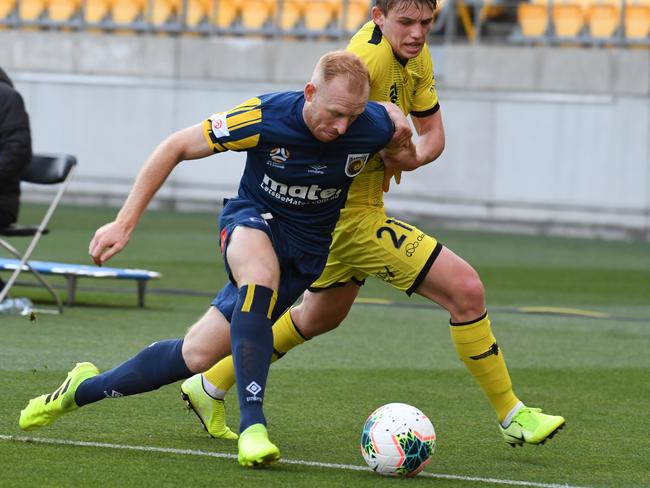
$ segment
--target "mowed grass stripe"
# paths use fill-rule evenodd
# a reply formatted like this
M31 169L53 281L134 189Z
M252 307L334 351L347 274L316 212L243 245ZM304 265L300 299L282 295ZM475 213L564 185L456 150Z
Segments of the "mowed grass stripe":
M236 459L237 455L224 453L198 450L169 448L150 446L129 445L48 438L29 437L15 436L0 434L0 440L29 443L62 445L84 447L91 447L111 449L117 449L164 453L179 455L198 456L231 459ZM424 477L463 481L472 481L490 484L543 488L588 488L564 484L544 483L529 481L501 479L423 472L417 476ZM356 471L367 471L369 468L363 466L300 460L282 459L280 463L320 468Z

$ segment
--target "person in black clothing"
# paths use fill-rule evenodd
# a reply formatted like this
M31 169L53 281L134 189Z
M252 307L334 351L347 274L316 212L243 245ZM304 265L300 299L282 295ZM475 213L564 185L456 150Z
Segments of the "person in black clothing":
M17 221L18 216L20 193L20 183L21 173L31 160L32 155L29 119L21 96L14 88L10 79L2 68L0 68L0 228L6 227Z
M20 195L20 180L22 171L29 163L32 157L31 138L28 114L26 112L22 98L18 92L14 89L13 84L4 70L0 67L0 229L7 227L17 221L18 215ZM4 288L5 284L0 276L0 291Z

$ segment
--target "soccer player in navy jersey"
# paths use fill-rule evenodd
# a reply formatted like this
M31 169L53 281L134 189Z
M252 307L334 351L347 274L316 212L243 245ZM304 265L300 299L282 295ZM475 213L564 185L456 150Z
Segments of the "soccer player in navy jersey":
M326 262L332 233L353 178L361 172L371 156L398 139L394 134L408 132L406 120L393 122L382 105L367 102L370 90L368 69L356 55L341 51L323 55L303 91L269 94L253 98L228 111L216 113L202 123L177 132L163 141L145 163L116 219L97 230L88 249L95 263L101 265L125 247L150 200L179 162L230 150L247 152L246 164L237 195L226 203L220 217L220 243L230 282L221 290L204 316L190 328L184 339L157 341L116 367L101 374L91 362L78 363L56 391L32 399L20 415L19 426L27 430L50 424L63 414L108 397L119 397L150 391L207 369L232 349L240 402L239 463L245 466L266 466L280 459L279 449L269 440L262 406L273 346L271 324L318 278ZM231 344L218 340L230 328Z
M564 426L566 420L560 415L550 415L523 403L515 393L503 353L493 332L486 306L484 287L476 270L466 261L436 239L411 224L387 215L383 198L398 157L401 169L411 170L434 161L443 151L445 139L431 56L426 40L433 23L436 0L375 0L371 19L350 40L347 49L357 55L368 66L371 82L370 101L391 101L412 119L419 136L415 146L377 155L370 159L361 175L354 180L334 232L327 264L319 279L312 284L300 303L283 314L273 327L275 360L307 340L337 327L348 314L366 278L375 277L410 295L416 293L440 305L449 313L449 332L458 356L483 391L495 413L503 439L510 445L542 444ZM192 377L181 385L182 397L195 412L211 436L218 438L237 438L225 423L225 394L236 383L232 358L227 357L203 374ZM385 164L391 158L391 167Z

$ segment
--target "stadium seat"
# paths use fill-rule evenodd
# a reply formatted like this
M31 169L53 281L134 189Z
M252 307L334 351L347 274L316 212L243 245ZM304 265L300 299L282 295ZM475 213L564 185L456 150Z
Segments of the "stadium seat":
M621 14L620 4L618 2L614 3L597 2L588 7L587 14L589 32L592 38L601 39L605 39L613 37L620 26Z
M241 12L242 24L246 29L260 29L271 20L272 20L276 12L276 0L248 0L243 3Z
M74 156L65 154L35 154L32 158L30 163L22 174L20 181L40 185L58 185L58 190L45 213L40 223L36 226L14 225L0 229L0 235L7 237L27 237L31 238L30 242L24 252L20 252L12 244L0 238L0 246L11 253L19 261L17 266L4 286L0 291L0 303L6 298L19 275L24 270L30 271L43 287L47 289L56 302L59 313L63 312L62 303L58 295L39 273L30 266L30 258L42 235L49 233L47 226L65 191L74 171L77 161Z
M151 11L149 20L155 25L164 25L178 15L182 6L181 0L153 0L151 4Z
M213 0L187 0L187 10L185 20L187 26L192 28L197 26L204 22L209 22L213 14Z
M13 12L16 6L16 0L0 0L0 19L4 19L10 16Z
M517 16L522 35L526 37L539 37L545 34L547 30L549 21L548 9L546 4L536 3L519 3L517 9Z
M303 16L304 2L301 0L279 0L278 8L279 8L281 12L279 22L281 29L287 31L294 29L301 20Z
M19 4L20 19L24 21L34 21L40 18L44 13L46 9L46 0L21 0Z
M69 20L78 12L80 5L80 0L48 0L48 15L50 20L58 22L64 22Z
M113 21L118 24L131 24L135 22L144 14L147 7L147 0L112 0L112 5L111 12Z
M626 6L624 24L624 32L626 37L630 39L647 39L650 34L650 5L632 4L628 3Z
M347 31L355 31L363 24L370 19L370 9L371 5L369 0L347 0L347 15L343 14L344 18L346 19L343 28ZM345 0L343 0L343 8L346 8Z
M310 30L317 31L321 31L327 28L337 17L340 4L340 0L306 0L304 7L304 13L305 27Z
M239 0L218 0L216 7L216 16L214 20L216 26L223 28L231 27L240 15L242 5Z
M86 0L84 6L84 11L83 15L85 22L93 24L98 23L104 20L108 15L111 9L111 0Z
M563 2L554 3L552 7L552 16L555 29L555 34L560 37L578 37L585 24L585 13L583 7L577 3L571 3Z

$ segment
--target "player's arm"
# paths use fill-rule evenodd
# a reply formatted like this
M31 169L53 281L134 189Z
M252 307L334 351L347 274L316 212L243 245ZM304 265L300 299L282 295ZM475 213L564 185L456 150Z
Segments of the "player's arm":
M203 123L178 131L162 141L149 157L140 171L126 200L119 212L115 220L99 228L92 239L89 246L89 253L96 265L101 265L126 246L141 216L157 191L161 187L177 164L184 160L202 158L214 154L204 135Z
M415 145L416 153L416 158L413 166L411 170L429 163L437 159L443 151L445 146L445 137L443 124L440 109L434 113L424 117L420 117L412 116L412 120L419 137Z
M437 159L444 149L445 142L444 129L440 112L438 109L435 113L422 117L411 117L419 137L415 144L411 139L399 145L390 144L380 152L385 166L384 180L382 186L384 192L389 191L391 178L395 178L396 183L400 184L401 171L411 171Z
M384 181L382 185L383 191L388 192L390 185L390 179L394 176L397 182L399 183L400 174L402 169L409 169L416 156L415 146L412 141L413 132L409 123L401 109L396 105L390 102L377 102L386 109L394 127L394 134L388 145L380 152L384 165Z
M388 147L396 148L405 146L412 139L413 133L406 117L400 108L395 104L391 102L377 102L385 108L394 126L394 133Z
M407 171L415 169L433 161L439 157L445 147L445 137L439 102L435 84L432 61L427 47L425 46L422 69L421 73L422 77L416 88L412 105L409 110L413 124L419 136L415 143L416 156L402 169Z
M429 163L438 158L444 149L445 139L442 121L439 110L434 113L425 117L412 117L413 123L418 133L419 137L415 143L410 140L398 146L392 144L386 147L381 153L385 163L389 167L394 170L411 171L419 167Z

